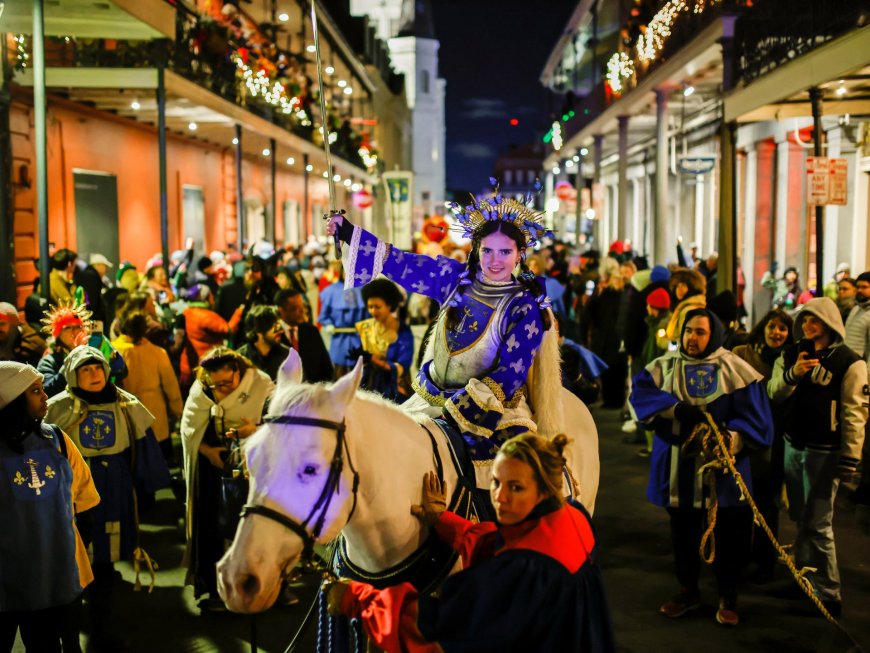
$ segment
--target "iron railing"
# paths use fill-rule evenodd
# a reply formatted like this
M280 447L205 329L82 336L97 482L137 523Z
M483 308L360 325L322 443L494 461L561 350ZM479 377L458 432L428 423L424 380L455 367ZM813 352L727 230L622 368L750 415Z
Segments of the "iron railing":
M853 30L865 28L870 21L870 3L866 0L755 0L751 9L739 18L736 30L736 77L741 83L746 84L828 42Z
M247 89L233 57L241 47L224 26L189 15L182 16L180 11L175 41L165 39L138 41L52 37L45 39L46 65L50 67L108 68L153 68L162 65L220 97L243 107L248 111L310 142L316 143L320 136L312 118L319 115L316 86L305 72L305 58L278 57L275 73L298 100L304 114L295 111L287 113ZM329 130L337 136L332 148L333 153L356 167L373 172L365 163L359 151L364 135L336 112L328 111ZM27 62L21 59L11 62L13 66L20 67ZM377 168L384 163L378 158ZM287 66L287 72L281 66Z

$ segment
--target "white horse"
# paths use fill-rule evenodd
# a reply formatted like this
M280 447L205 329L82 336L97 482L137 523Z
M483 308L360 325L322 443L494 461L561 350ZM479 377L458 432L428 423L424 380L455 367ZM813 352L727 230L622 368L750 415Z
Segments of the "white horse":
M413 417L373 394L358 390L362 369L361 363L331 386L301 384L301 362L293 349L278 374L278 385L265 423L245 444L251 483L245 517L241 521L230 549L218 564L218 591L230 609L239 612L260 612L274 604L282 582L314 542L325 543L343 533L348 557L355 566L374 573L393 567L410 556L425 542L429 531L410 512L410 505L419 502L423 475L434 468L433 446L437 446L443 466L448 498L453 492L459 478L451 462L447 439L433 422L426 424L435 441ZM599 479L598 435L590 413L582 402L565 390L565 415L570 417L572 445L566 451L570 469L580 485L582 503L592 512Z

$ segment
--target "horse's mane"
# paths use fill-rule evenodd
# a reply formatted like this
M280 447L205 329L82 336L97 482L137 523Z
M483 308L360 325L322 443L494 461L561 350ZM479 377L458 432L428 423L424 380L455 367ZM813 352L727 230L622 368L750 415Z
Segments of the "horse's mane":
M270 403L268 414L272 416L294 414L308 408L323 409L331 399L330 395L326 392L332 384L322 383L313 384L305 383L291 385L286 388L276 390ZM376 393L358 388L354 398L383 407L419 422L418 416L403 411L400 406ZM426 416L419 416L421 420Z

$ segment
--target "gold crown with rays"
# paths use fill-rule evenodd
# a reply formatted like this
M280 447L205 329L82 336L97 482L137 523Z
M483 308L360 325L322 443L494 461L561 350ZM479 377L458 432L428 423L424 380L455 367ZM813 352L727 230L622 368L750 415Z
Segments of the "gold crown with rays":
M496 220L510 223L522 232L525 237L527 247L535 246L542 237L553 237L553 233L547 229L544 223L544 214L529 206L542 187L539 181L535 182L534 191L527 193L522 200L503 196L499 192L498 180L491 177L490 181L494 194L485 198L472 198L472 203L464 207L454 201L448 205L460 226L463 237L472 239L485 224Z
M75 299L60 299L57 305L44 312L44 317L40 320L43 326L42 331L47 335L56 337L61 329L68 324L79 322L86 328L90 329L92 313L85 304Z

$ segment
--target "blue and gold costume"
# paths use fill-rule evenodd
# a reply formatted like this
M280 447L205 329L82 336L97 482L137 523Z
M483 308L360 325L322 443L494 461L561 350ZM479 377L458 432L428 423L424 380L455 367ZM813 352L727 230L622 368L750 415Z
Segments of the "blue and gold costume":
M705 507L705 497L698 470L704 462L700 457L681 452L681 447L693 428L680 423L672 410L680 402L702 407L722 429L740 435L745 447L736 457L736 467L747 483L751 483L748 450L769 447L773 440L772 416L761 376L747 363L721 346L723 336L721 324L711 316L711 342L708 352L701 358L691 357L682 350L670 352L656 359L634 377L630 402L641 422L650 424L655 432L647 497L653 504L663 507ZM718 500L720 507L744 505L739 500L740 492L732 476L716 471ZM704 308L691 314L709 314Z
M321 325L332 325L334 329L330 343L329 354L334 366L344 369L348 367L349 352L361 346L360 338L355 327L356 323L368 318L366 306L359 288L345 289L342 282L338 281L324 288L320 295L321 310L317 320Z
M73 349L63 365L68 388L50 400L46 421L56 424L67 433L90 466L101 501L94 511L93 563L102 563L132 559L134 549L138 546L134 491L152 493L169 484L169 472L151 428L154 417L134 396L108 383L102 393L84 393L78 387L76 370L83 365L96 362L102 363L107 379L110 372L108 363L98 350L85 345ZM100 396L82 398L96 394Z
M431 350L412 384L418 396L408 401L410 410L434 407L436 415L445 409L464 432L488 438L497 433L499 440L536 428L525 398L524 391L535 356L542 343L544 328L538 301L525 286L515 279L500 283L486 282L481 274L470 280L466 266L445 256L434 258L400 251L367 231L344 222L339 235L350 245L346 265L346 285L363 285L381 273L411 292L422 294L444 305L452 302L461 317L454 329L447 325L446 313L442 311L430 343Z

